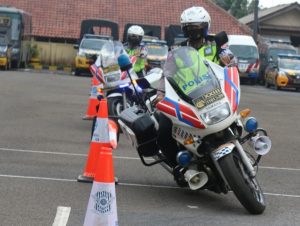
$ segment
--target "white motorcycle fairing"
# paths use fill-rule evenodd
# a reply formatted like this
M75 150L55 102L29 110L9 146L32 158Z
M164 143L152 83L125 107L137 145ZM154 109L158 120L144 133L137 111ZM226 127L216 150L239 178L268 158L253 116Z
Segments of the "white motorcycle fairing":
M165 84L166 94L164 99L157 104L157 109L171 119L173 124L173 136L179 143L183 144L191 151L195 154L198 154L197 149L201 143L201 139L208 135L221 131L224 128L228 127L237 120L237 110L240 98L239 74L236 68L223 68L209 61L209 65L212 65L211 69L217 69L216 73L222 89L223 98L200 109L183 100L178 95L166 77L165 80ZM223 104L228 104L230 109L230 115L223 120L213 125L207 125L200 116L206 112L213 111ZM188 137L191 137L197 142L187 145L183 143Z

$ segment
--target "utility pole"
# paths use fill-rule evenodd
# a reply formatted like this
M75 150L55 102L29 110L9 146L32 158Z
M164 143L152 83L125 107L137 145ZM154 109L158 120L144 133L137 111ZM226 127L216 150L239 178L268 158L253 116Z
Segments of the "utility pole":
M258 8L259 0L253 0L255 1L254 10L254 15L253 30L253 37L256 43L257 43L258 26Z

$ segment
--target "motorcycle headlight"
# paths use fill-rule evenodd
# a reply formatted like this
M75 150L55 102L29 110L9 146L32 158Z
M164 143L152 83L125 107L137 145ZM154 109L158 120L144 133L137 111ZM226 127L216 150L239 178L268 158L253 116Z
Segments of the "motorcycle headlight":
M115 73L111 73L109 74L104 76L105 78L106 83L115 82L119 80L120 80L121 76L120 72L113 72Z
M87 56L85 55L87 54L83 51L79 51L78 54L78 56L83 57Z
M225 119L230 115L230 109L228 103L224 103L218 107L211 110L205 113L201 114L201 117L204 122L209 125L212 125L224 120Z

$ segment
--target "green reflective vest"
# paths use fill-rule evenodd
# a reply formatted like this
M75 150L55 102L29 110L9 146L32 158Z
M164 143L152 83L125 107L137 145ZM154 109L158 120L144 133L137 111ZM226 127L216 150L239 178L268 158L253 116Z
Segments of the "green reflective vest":
M140 48L139 46L139 48L131 49L126 49L126 51L128 54L128 55L132 56L136 56L137 58L137 60L133 66L133 68L136 73L142 71L145 67L146 62L145 58L141 57L140 56L142 50Z

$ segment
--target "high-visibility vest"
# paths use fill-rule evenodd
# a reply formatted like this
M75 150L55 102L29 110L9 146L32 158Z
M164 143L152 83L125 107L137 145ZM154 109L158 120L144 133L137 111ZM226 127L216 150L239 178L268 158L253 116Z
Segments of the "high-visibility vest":
M134 65L133 64L133 68L136 73L142 71L145 67L146 61L146 57L142 57L140 56L143 51L145 51L144 48L144 47L139 46L139 47L132 49L128 49L127 47L126 51L128 54L128 55L132 56L136 56L137 58L137 59Z

